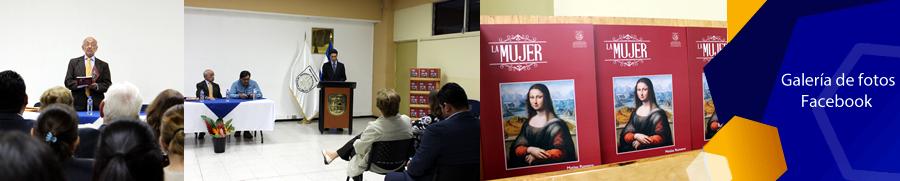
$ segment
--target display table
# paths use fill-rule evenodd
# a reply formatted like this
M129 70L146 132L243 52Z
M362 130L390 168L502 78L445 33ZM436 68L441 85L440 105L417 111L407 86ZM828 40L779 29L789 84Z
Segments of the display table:
M95 124L99 120L101 121L100 124L102 124L102 118L101 120L100 118L100 112L98 111L90 111L93 113L89 116L87 111L78 111L79 121L78 125L79 124ZM39 112L26 112L22 114L23 118L28 119L37 120L37 119L40 114ZM146 113L144 112L140 112L141 120L146 120Z
M194 133L207 132L207 128L201 116L204 115L212 119L223 118L223 122L233 119L231 123L236 131L274 131L274 124L276 112L274 101L267 99L250 100L242 99L232 99L228 101L225 99L218 99L213 101L207 100L203 102L195 101L185 101L185 123L185 133Z

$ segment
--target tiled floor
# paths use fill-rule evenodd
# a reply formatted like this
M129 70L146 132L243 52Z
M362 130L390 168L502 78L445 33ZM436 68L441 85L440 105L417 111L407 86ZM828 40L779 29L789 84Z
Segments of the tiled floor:
M313 121L312 124L299 124L294 121L275 122L275 132L264 132L265 143L260 143L259 135L251 139L229 137L226 141L225 153L214 153L212 139L208 135L202 140L197 140L194 134L186 134L185 147L185 180L229 181L252 180L284 180L289 181L346 180L346 170L348 162L338 158L329 165L324 165L321 152L323 148L333 151L339 148L351 138L364 130L368 122L374 121L374 118L356 118L353 125L354 130L349 136L346 129L342 132L320 134L317 129L317 122ZM363 178L370 181L377 180L383 180L384 176L370 172L365 172Z

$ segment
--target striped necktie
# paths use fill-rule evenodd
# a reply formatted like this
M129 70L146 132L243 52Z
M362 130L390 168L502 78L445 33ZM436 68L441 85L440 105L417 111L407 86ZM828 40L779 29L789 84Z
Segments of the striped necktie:
M90 63L92 59L89 56L86 60L86 68L85 73L86 71L86 76L92 76L92 72L93 68L92 64ZM89 87L85 87L85 92L87 96L90 96L90 87L88 86Z

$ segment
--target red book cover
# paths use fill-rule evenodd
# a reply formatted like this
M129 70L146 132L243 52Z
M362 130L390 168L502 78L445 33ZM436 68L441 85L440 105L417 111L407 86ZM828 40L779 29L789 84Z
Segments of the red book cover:
M418 96L419 102L421 104L426 105L430 104L428 102L427 96L423 95L419 95L421 96Z
M693 149L702 149L705 144L710 140L721 127L723 122L718 121L718 117L715 113L715 109L703 68L709 63L718 52L724 48L727 43L727 28L713 28L687 27L687 44L690 86L692 134L692 139Z
M431 91L436 89L435 82L429 82L427 83L428 89L428 91Z
M601 164L600 147L598 137L596 83L595 74L593 25L585 24L505 24L503 25L482 25L480 42L481 128L484 177L489 180L524 175L588 167Z
M691 150L689 111L690 99L688 79L687 50L686 29L681 27L608 25L595 25L594 30L595 40L597 89L599 120L601 152L603 164L657 156Z
M411 95L410 98L410 104L418 104L418 101L417 96L413 95Z
M439 78L440 74L440 69L429 69L429 78Z
M418 73L418 69L414 68L412 68L410 69L411 73L410 76L411 78L415 78L419 77Z
M419 109L417 110L418 116L419 118L420 116L420 118L425 116L424 111L424 109Z
M417 85L419 86L418 89L420 91L428 91L427 89L426 82L418 82Z
M421 68L419 70L419 74L421 78L430 78L428 72L429 69Z
M415 111L417 110L413 108L410 108L409 111L409 117L413 118L417 118L417 113Z
M410 83L410 91L419 91L418 86L418 82L412 81Z

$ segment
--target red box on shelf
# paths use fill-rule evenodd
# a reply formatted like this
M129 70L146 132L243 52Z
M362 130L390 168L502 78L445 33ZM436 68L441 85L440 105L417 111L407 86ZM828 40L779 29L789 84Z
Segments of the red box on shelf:
M413 95L411 95L410 98L410 104L418 104L418 101L417 96Z
M427 91L427 89L426 82L419 82L416 84L420 87L419 88L418 87L419 91Z
M429 69L429 76L427 77L432 78L438 78L440 75L440 69Z
M428 73L429 71L428 70L430 69L420 68L419 71L420 78L429 78Z
M418 88L418 82L411 81L410 84L410 91L416 91L420 90Z
M411 78L415 78L419 77L418 72L419 74L418 69L414 68L412 68L410 69L411 73L410 76Z
M418 97L419 101L418 99L419 104L428 105L427 96L423 95L419 95Z
M435 87L436 83L434 82L427 82L427 87L428 89L426 90L431 91L436 89L436 85Z

